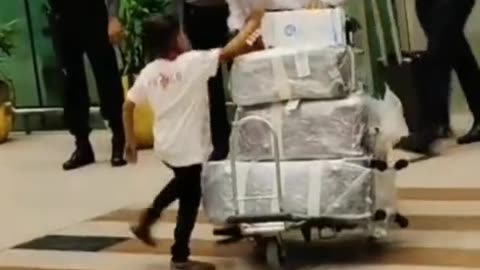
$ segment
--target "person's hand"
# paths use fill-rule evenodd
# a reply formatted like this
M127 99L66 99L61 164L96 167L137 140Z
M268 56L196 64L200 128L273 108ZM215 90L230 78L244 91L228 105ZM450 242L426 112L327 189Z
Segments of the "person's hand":
M112 44L116 45L120 43L123 40L124 34L122 25L118 18L114 17L113 17L109 19L108 32L109 37Z
M254 45L256 41L260 38L261 34L261 30L259 29L257 29L247 37L246 41L247 45L252 46Z
M132 164L136 164L138 160L137 147L137 145L135 141L127 141L126 146L126 156L128 163Z

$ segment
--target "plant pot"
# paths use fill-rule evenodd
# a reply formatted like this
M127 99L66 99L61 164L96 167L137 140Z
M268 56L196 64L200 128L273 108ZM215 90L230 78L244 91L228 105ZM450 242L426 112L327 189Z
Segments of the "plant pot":
M5 82L0 79L0 144L6 142L8 139L9 134L12 128L13 122L13 108L11 104L11 92L12 94L11 87Z
M137 145L139 149L149 149L153 147L154 138L153 137L153 123L154 121L153 112L148 104L140 106L136 106L134 113L134 133L137 141ZM128 78L123 76L122 80L125 91L125 95L128 90Z

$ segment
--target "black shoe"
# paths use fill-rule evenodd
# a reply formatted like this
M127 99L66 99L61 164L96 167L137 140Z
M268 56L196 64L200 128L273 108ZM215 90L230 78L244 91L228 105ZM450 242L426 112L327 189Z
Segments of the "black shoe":
M146 245L151 247L155 247L156 245L156 243L154 239L151 234L151 229L148 227L147 227L140 225L135 225L137 226L132 226L131 225L130 230L135 237L140 240Z
M82 143L77 143L76 149L68 161L66 161L63 165L63 169L66 171L77 169L91 164L95 162L94 152L93 151L91 144L88 142L84 142Z
M470 131L465 135L457 139L458 144L469 144L477 142L480 142L480 123L475 123L477 124L474 124Z
M435 139L428 139L424 137L417 135L412 135L408 137L404 137L396 146L396 148L415 153L428 156L434 156L435 154L433 148L435 141Z
M114 138L113 140L112 138L112 149L111 166L114 167L119 167L124 166L128 163L127 162L124 157L125 149L125 145L124 140L119 140Z
M450 126L448 125L444 126L442 126L438 128L437 135L438 138L443 139L448 139L453 137L454 135L454 134Z
M149 246L154 247L156 246L156 242L151 233L151 228L158 218L156 217L158 217L151 208L142 211L139 218L139 222L137 225L133 226L130 227L130 231L135 235L135 237L142 241L145 244Z

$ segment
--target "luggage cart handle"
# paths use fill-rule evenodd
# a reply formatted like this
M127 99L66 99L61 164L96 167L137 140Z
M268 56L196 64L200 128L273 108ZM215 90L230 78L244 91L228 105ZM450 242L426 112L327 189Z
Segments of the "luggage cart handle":
M277 196L279 205L279 209L282 214L283 212L283 190L281 178L280 159L280 153L279 138L272 125L269 121L261 117L257 116L248 116L241 119L236 119L232 124L232 132L230 140L231 150L230 156L232 180L232 187L234 202L235 212L238 216L240 213L240 202L238 192L238 179L236 163L237 160L239 135L241 128L247 123L255 121L265 124L268 128L273 137L273 144L275 168L277 191ZM238 118L238 112L237 115Z

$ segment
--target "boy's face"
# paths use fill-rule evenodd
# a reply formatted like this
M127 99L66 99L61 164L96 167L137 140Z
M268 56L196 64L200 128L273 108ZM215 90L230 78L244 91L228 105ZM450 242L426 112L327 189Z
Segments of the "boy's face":
M180 31L180 32L177 39L177 44L178 48L181 53L186 52L191 50L191 44L188 38L184 32L182 31Z

